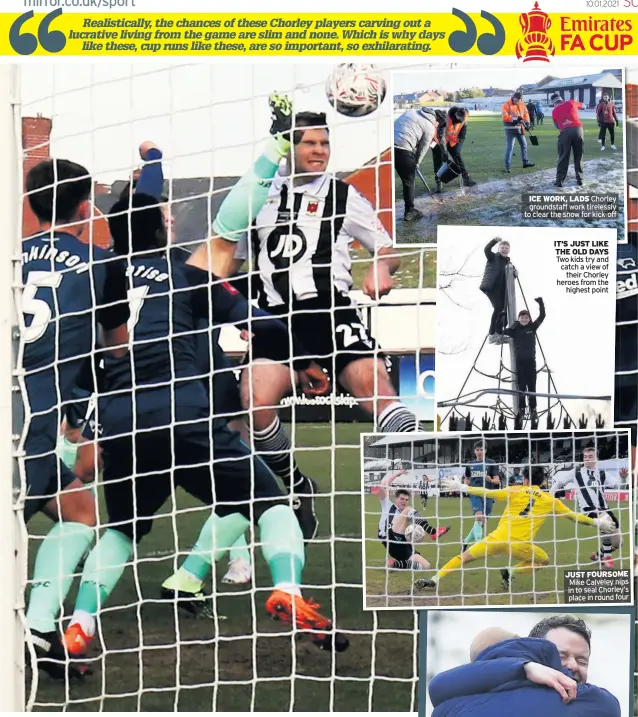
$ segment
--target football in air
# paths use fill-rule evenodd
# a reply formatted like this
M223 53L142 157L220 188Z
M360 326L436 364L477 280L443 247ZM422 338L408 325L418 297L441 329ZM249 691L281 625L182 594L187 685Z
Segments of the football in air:
M350 117L361 117L366 116L377 110L384 100L387 88L385 79L382 72L372 65L366 64L347 63L338 65L331 73L326 82L326 95L331 106L341 114Z

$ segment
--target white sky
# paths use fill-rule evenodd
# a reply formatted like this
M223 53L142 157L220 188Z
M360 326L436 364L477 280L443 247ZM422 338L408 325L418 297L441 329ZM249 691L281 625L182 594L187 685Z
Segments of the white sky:
M469 649L472 639L482 630L489 627L498 626L519 635L527 635L533 626L546 616L558 613L546 613L515 611L443 611L439 613L430 612L428 623L428 648L435 642L436 648L428 649L427 663L428 673L433 674L452 668L469 661ZM590 683L609 690L619 699L622 710L622 717L629 717L629 669L631 650L631 635L634 628L631 616L599 612L595 614L578 614L588 625L592 632L592 649L588 677ZM610 660L609 645L613 645L614 659ZM427 715L432 714L429 699Z
M367 119L344 118L332 110L325 96L325 82L334 64L301 64L261 61L255 64L221 64L201 63L169 65L158 62L130 64L118 63L75 63L71 73L67 64L23 65L21 83L24 116L39 113L53 117L52 154L67 156L88 166L100 182L121 178L126 169L139 164L137 148L142 140L150 139L158 143L165 152L167 177L200 177L242 174L260 151L270 125L267 97L273 91L293 93L295 110L326 111L332 128L332 171L350 170L370 160L388 147L391 128L391 98Z
M547 317L539 330L538 335L559 393L577 395L613 395L615 288L613 281L609 294L569 294L555 283L558 278L568 278L560 270L553 245L554 240L608 240L612 246L610 268L615 270L616 231L606 229L514 228L508 227L461 227L438 226L438 286L449 283L443 273L460 270L466 255L470 257L462 271L471 278L457 277L449 293L454 302L439 289L437 311L436 401L456 398L488 331L492 310L490 302L479 288L486 262L483 248L492 238L501 237L511 242L511 261L517 268L521 285L534 319L538 317L538 307L534 299L540 295L545 301ZM497 373L501 345L486 345L477 363L479 369L490 374ZM463 390L463 394L481 389L498 387L495 381L474 372ZM583 402L565 401L574 419L586 408ZM537 391L546 392L547 374L539 374ZM517 312L525 306L517 287ZM490 404L496 399L486 394L479 403ZM509 367L509 350L505 345L503 353L505 363ZM607 407L606 424L611 425L611 405ZM541 366L542 358L537 345L537 367ZM603 402L591 403L599 410L606 408ZM546 404L546 399L539 399L539 409ZM450 409L440 409L441 416Z
M487 68L459 73L445 72L437 72L417 73L412 71L394 73L393 86L393 93L409 93L425 89L439 89L454 90L477 86L483 88L491 87L509 89L525 84L536 83L548 75L560 78L574 77L588 74L597 74L607 69L612 69L612 65L603 67L595 66L586 67L582 65L563 67L543 63L542 66L537 65L530 67L525 66L515 69L499 69Z

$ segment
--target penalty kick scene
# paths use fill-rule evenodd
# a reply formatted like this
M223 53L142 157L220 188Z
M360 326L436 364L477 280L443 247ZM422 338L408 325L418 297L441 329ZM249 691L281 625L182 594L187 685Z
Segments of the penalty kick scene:
M621 241L625 234L624 70L615 69L554 66L435 71L416 67L392 74L393 132L397 244L435 244L437 225L496 225L549 227L557 226L617 229Z
M421 678L424 682L423 699L419 705L419 717L490 717L510 715L521 717L536 717L541 714L553 717L632 717L630 664L633 658L631 637L633 613L630 609L573 609L549 612L534 610L431 611L422 613L422 626L427 632L425 649L421 653Z
M368 609L389 608L418 608L539 604L630 604L633 592L632 573L633 548L632 497L628 430L504 434L489 433L423 434L414 437L378 434L362 436L363 559L365 567L364 606Z
M412 612L391 621L361 611L360 431L413 432L433 427L435 256L419 248L393 248L390 126L386 73L371 65L280 64L84 65L69 74L62 64L20 66L17 76L22 156L4 157L24 174L24 192L15 187L22 216L21 285L15 288L20 327L14 343L24 415L15 415L16 512L21 541L18 554L20 647L14 656L28 709L132 711L408 711L416 710L418 621ZM384 667L375 664L375 654L396 653L399 657Z
M438 231L437 356L436 390L437 408L441 430L594 429L613 425L614 361L616 290L614 276L617 243L615 230L539 229L533 228L441 226Z

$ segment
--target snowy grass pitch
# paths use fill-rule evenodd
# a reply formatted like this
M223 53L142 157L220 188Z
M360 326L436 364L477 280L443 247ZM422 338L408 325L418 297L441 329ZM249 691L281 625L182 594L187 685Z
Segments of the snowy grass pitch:
M540 220L523 220L521 195L530 192L555 192L554 182L557 159L557 131L547 116L544 124L534 130L540 145L534 148L528 140L529 157L536 167L523 170L519 146L515 143L511 175L504 174L505 132L500 117L470 117L463 152L464 161L472 178L478 182L478 186L461 191L457 180L445 186L442 194L429 196L417 177L415 206L425 215L419 221L407 223L403 221L404 208L402 186L399 177L395 174L396 226L398 244L435 243L437 224L450 225L554 226L556 222ZM594 219L562 221L560 225L566 227L617 228L619 240L624 237L624 185L622 121L616 132L617 151L609 150L609 137L604 154L597 143L598 127L595 120L585 119L583 123L585 134L585 185L577 188L572 163L562 191L567 194L577 192L616 194L619 198L619 210L617 220ZM431 152L427 152L420 168L431 189L434 189L434 176Z

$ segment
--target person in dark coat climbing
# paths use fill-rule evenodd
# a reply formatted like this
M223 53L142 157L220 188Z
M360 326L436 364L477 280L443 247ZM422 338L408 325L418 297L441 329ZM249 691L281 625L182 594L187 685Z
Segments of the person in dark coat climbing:
M506 325L506 268L509 263L510 243L499 238L494 238L486 246L484 250L487 262L484 274L479 288L491 302L493 309L489 330L489 343L503 343L503 332ZM499 245L497 252L492 251L495 245Z
M532 321L529 310L523 310L519 312L518 319L511 327L505 329L503 333L512 339L515 350L515 371L517 380L518 390L534 394L536 390L537 369L536 364L536 333L546 316L543 298L539 297L535 299L539 306L539 315L537 319ZM530 412L535 413L537 405L536 395L529 395L529 402ZM523 393L519 399L519 408L522 413L526 407L526 397Z
M463 185L471 187L477 184L471 177L465 165L461 153L466 136L469 113L465 107L452 106L447 113L441 110L435 110L437 123L436 132L433 141L432 153L436 188L437 193L442 192L442 183L437 174L444 162L452 161L460 169Z

